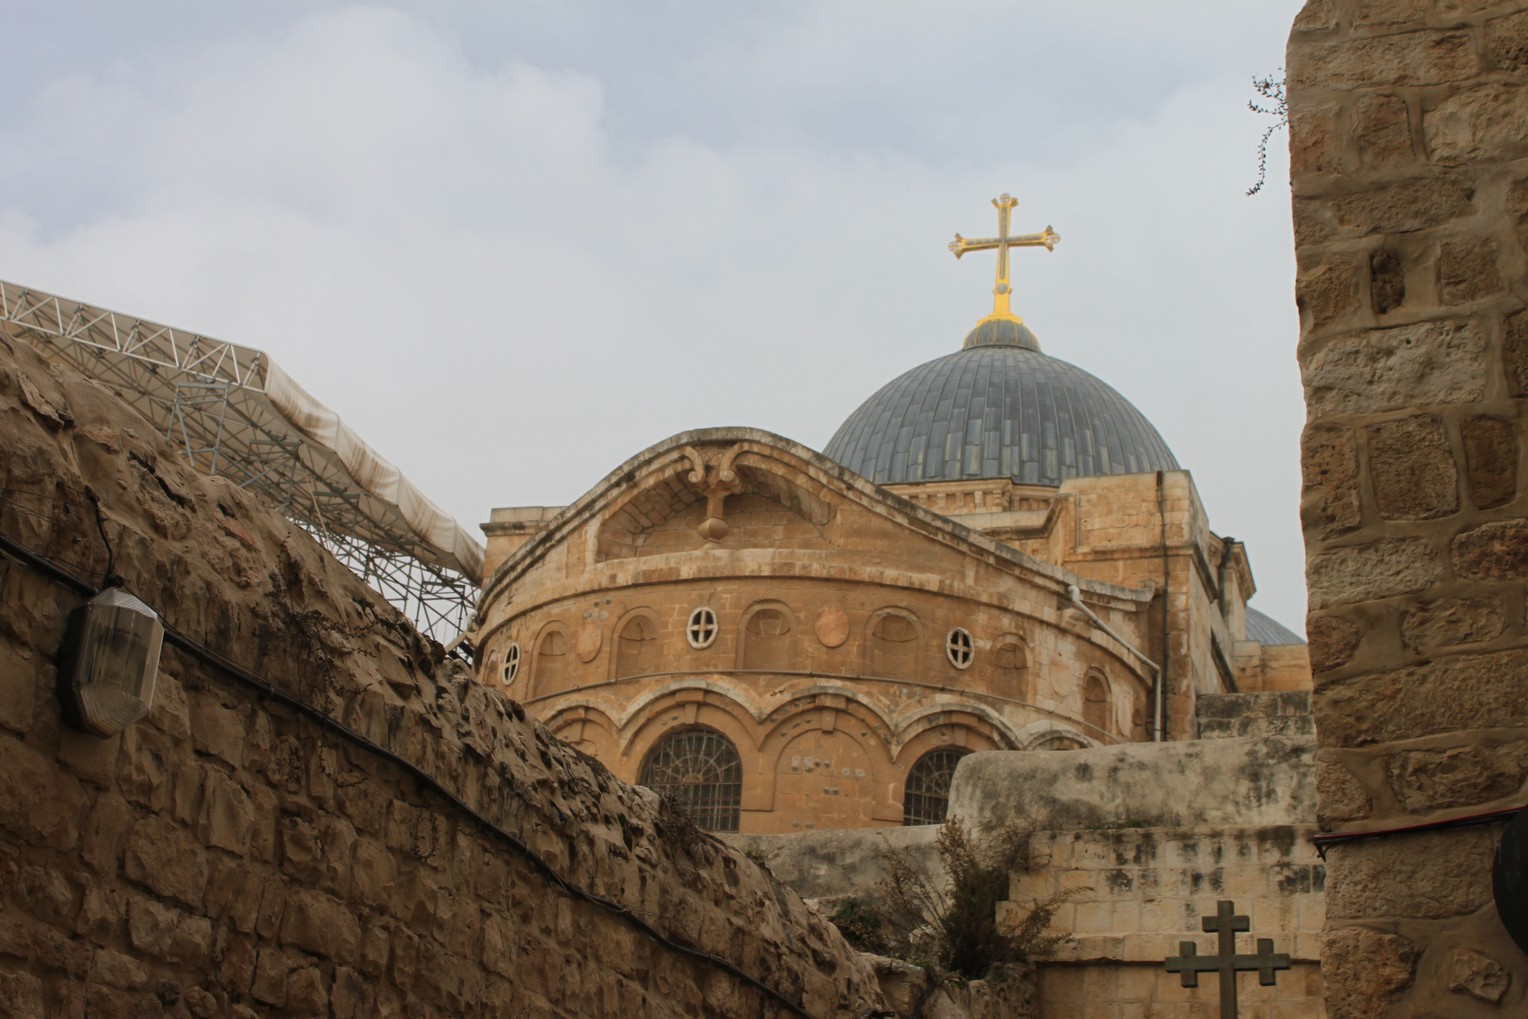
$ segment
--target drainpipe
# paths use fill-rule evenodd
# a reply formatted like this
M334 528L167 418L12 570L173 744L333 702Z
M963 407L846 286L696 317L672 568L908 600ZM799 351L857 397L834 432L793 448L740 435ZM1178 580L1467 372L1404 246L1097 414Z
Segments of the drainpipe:
M1163 663L1157 674L1154 717L1154 738L1157 743L1164 741L1165 719L1165 690L1168 684L1170 659L1170 608L1169 561L1165 507L1165 473L1159 469L1156 473L1157 499L1160 523L1160 536L1162 571L1163 617L1162 627Z
M1216 600L1222 607L1222 614L1224 615L1225 603L1225 580L1227 568L1235 547L1238 543L1234 537L1226 536L1222 539L1222 553L1217 568L1217 585Z
M1154 675L1160 674L1161 668L1138 649L1131 645L1112 629L1081 600L1079 588L1074 584L1068 584L1067 591L1071 604L1082 612L1095 626L1124 647L1129 653L1151 669Z

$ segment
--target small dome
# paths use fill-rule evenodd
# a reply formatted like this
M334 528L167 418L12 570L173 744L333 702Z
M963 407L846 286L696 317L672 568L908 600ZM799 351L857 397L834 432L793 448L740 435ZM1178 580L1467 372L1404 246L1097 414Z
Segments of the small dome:
M990 317L980 321L968 334L963 344L963 349L969 349L980 346L1016 346L1038 351L1040 347L1038 340L1030 329L1017 318L1006 318Z
M849 416L824 449L826 455L878 485L1008 477L1017 483L1057 486L1067 478L1178 469L1174 456L1155 428L1129 401L1095 376L1038 350L1022 337L968 337L964 349L913 368L884 386Z

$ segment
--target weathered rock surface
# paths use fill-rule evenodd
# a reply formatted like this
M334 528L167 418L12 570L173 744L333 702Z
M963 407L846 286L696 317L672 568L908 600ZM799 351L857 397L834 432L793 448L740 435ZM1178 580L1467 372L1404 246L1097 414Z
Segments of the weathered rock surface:
M951 787L950 814L980 820L985 827L1012 823L1032 831L1063 831L1104 827L1203 828L1303 824L1315 817L1315 740L1309 737L1216 739L1191 742L1137 743L1062 753L1020 754L993 752L971 754L961 762ZM1193 775L1193 795L1187 795L1173 777Z
M35 569L0 557L0 1014L13 1015L307 1015L746 1016L786 1014L734 977L673 947L688 944L723 957L812 1016L857 1017L884 1006L872 967L799 899L749 860L659 811L651 795L616 783L601 766L551 739L509 699L484 689L301 532L231 485L194 474L111 394L0 334L0 530L98 584L108 564L176 629L423 770L526 848L524 852L422 786L403 769L166 646L153 712L112 741L73 733L60 720L52 662L77 596ZM650 922L672 945L565 891L564 881Z
M1401 936L1359 928L1341 928L1328 933L1323 944L1323 971L1329 989L1327 1004L1331 1014L1356 1019L1375 1019L1386 1014L1393 1002L1393 995L1412 984L1418 953L1416 946Z

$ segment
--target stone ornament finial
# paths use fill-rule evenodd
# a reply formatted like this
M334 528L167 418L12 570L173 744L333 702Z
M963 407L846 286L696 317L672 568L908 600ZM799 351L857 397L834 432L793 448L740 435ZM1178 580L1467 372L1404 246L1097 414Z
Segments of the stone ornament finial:
M706 542L720 542L731 530L725 519L725 497L740 490L741 483L732 464L741 450L741 446L734 445L712 460L708 460L694 446L684 446L680 452L690 463L691 469L685 477L690 484L700 489L707 499L706 517L699 526L698 533Z

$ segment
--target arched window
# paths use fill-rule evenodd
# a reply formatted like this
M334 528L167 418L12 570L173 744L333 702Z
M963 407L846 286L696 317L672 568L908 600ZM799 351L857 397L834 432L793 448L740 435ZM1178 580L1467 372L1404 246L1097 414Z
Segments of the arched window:
M638 783L652 789L660 795L673 796L687 809L699 827L711 831L736 833L739 829L742 776L740 757L732 743L721 733L709 728L695 727L667 734L649 751L639 770Z
M1044 737L1028 749L1043 751L1061 751L1081 749L1087 745L1080 739L1074 736L1058 732Z
M916 678L919 629L911 617L898 612L888 611L874 618L870 626L869 653L869 671L871 675L890 678Z
M616 641L615 668L615 679L652 674L660 671L657 627L653 619L645 614L638 614L630 617L621 628Z
M950 783L958 761L971 751L965 748L945 747L926 752L909 771L904 790L904 813L903 822L905 826L944 823L948 812Z
M994 674L993 691L1001 695L1028 699L1028 658L1022 640L1013 636L1005 636L997 641L992 656L992 667Z
M790 634L792 627L791 617L783 607L764 606L751 613L744 624L739 668L751 670L789 670L791 666Z
M542 635L536 646L535 668L532 678L539 696L558 692L564 688L571 670L568 639L561 629L552 629Z
M1103 732L1109 732L1109 693L1107 684L1102 676L1092 672L1087 678L1085 686L1084 707L1084 721L1093 729Z

